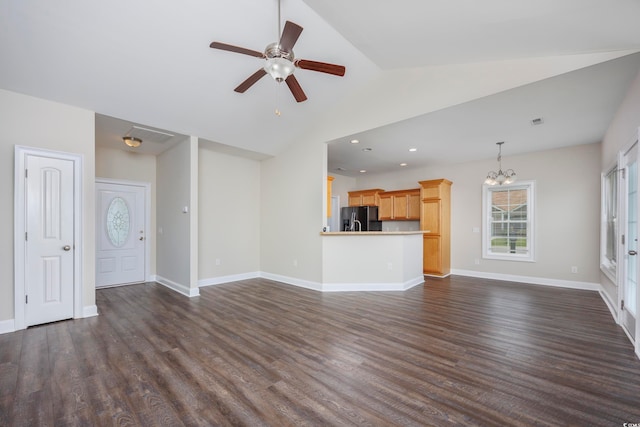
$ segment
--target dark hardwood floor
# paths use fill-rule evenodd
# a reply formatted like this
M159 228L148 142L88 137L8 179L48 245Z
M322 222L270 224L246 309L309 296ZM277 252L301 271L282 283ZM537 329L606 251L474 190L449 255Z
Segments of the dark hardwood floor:
M640 423L640 364L629 342L597 293L458 277L429 281L406 292L324 294L260 279L202 288L200 297L189 299L153 283L97 291L98 317L43 325L0 336L0 426L123 426L300 425L323 426L361 425L560 426L622 426L624 422Z

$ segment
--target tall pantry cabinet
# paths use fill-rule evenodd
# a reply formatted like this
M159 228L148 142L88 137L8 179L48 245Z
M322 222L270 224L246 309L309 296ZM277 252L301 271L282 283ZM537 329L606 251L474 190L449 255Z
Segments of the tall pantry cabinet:
M443 277L450 275L451 225L451 188L452 182L445 179L436 180L420 181L421 210L420 229L424 231L423 240L423 274Z

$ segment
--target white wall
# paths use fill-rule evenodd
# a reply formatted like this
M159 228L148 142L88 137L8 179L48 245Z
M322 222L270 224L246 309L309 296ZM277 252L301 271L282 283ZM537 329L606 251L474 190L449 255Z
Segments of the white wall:
M481 234L473 231L474 227L482 228L482 185L488 171L497 169L496 160L480 161L434 168L409 170L397 173L357 178L357 188L377 188L392 189L415 188L418 181L431 179L444 178L452 180L452 269L480 273L492 273L596 284L600 281L598 262L599 240L599 197L600 144L590 144L517 156L503 156L503 165L516 171L520 180L536 180L536 263L482 259ZM578 274L571 273L571 266L578 266ZM480 265L475 264L476 259L480 260Z
M257 273L260 269L260 162L217 152L208 148L206 143L201 143L199 153L199 255L198 278L200 282L208 283L215 282L215 278L241 275L249 273Z
M630 88L623 102L617 112L605 135L602 145L602 161L600 165L601 172L606 170L615 162L618 152L626 148L636 140L638 131L638 127L640 127L640 72L630 87ZM607 295L614 304L617 304L618 298L616 285L609 280L604 274L601 274L601 283Z
M0 199L3 203L0 207L0 226L2 239L0 239L0 321L14 318L14 268L13 243L14 221L13 217L14 183L14 145L20 145L83 155L83 208L84 215L82 219L83 241L82 261L83 303L85 307L95 305L95 227L94 152L95 138L94 113L86 110L11 92L0 89Z
M261 242L261 271L270 277L287 282L294 280L299 284L308 281L316 284L322 281L322 246L319 234L326 220L326 165L327 151L324 142L300 141L276 157L263 161L261 171L261 221L260 226Z
M95 152L95 171L96 177L134 181L151 183L150 196L150 215L149 234L147 237L150 241L150 270L149 274L156 275L156 172L156 156L127 151L113 148L107 148L96 145Z
M356 178L339 175L335 173L330 172L327 174L334 177L332 184L332 195L340 195L340 207L348 206L348 192L353 190L356 186Z
M192 275L192 244L198 244L192 241L192 217L197 218L197 199L193 201L191 195L192 153L192 144L189 139L157 156L157 209L156 216L157 222L156 245L157 263L156 268L158 281L186 294L191 294L193 288L197 288L197 273ZM182 212L186 206L189 213Z

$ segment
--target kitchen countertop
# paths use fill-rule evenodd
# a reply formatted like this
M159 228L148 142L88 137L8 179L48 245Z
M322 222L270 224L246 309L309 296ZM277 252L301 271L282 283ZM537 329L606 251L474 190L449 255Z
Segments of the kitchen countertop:
M326 236L345 236L364 235L368 236L375 235L411 235L429 233L429 231L419 230L421 231L374 231L352 232L320 232L321 235Z

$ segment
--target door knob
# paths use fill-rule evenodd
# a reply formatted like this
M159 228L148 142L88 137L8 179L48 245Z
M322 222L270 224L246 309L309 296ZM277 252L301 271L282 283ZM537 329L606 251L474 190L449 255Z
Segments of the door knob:
M68 245L65 245L63 248L64 251L68 251L72 248Z
M144 238L145 237L141 236L139 238L140 241L144 240Z
M633 256L637 255L637 251L633 250L629 250L628 253L629 255Z

